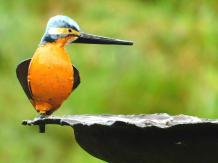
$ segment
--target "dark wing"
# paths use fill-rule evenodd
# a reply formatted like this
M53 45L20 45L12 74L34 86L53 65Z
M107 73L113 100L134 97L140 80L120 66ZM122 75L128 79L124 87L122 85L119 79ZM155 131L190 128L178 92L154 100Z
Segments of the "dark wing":
M74 76L73 89L71 90L75 90L78 86L80 83L80 79L79 72L73 65Z
M17 77L24 91L29 99L32 99L32 95L28 85L28 78L27 80L28 74L28 70L31 59L26 59L28 60L25 60L18 65L16 71Z

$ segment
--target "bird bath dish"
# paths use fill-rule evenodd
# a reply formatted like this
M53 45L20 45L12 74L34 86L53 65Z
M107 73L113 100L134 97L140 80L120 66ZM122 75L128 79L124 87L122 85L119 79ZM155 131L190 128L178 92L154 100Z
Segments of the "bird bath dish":
M59 117L51 116L43 119L27 120L23 121L23 125L41 125L54 124L70 126L74 129L75 138L79 145L90 154L102 160L112 163L193 163L218 163L218 120L203 119L195 117L184 115L171 116L167 114L151 114L149 115L71 115Z

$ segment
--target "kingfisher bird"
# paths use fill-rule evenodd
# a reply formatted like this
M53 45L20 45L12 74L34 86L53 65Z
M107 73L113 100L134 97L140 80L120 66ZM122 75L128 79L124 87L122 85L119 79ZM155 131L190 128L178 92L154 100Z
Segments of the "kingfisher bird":
M31 103L35 109L42 117L51 115L54 111L58 109L61 105L78 86L80 84L80 80L79 71L72 65L71 60L69 56L64 47L67 45L75 43L100 44L127 45L133 45L133 42L105 37L89 34L80 31L80 28L76 21L67 16L59 15L49 18L46 28L45 32L38 47L35 52L32 58L25 60L18 65L16 71L18 79L23 89Z

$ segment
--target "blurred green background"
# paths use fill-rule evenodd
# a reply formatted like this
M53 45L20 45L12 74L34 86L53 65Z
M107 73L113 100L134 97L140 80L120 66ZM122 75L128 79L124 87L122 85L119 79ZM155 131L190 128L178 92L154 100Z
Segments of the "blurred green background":
M165 112L172 114L186 114L209 118L218 118L218 20L218 4L216 0L201 0L197 1L183 0L112 0L108 1L98 0L87 1L83 0L66 0L62 1L44 0L31 1L27 0L0 0L0 34L1 38L0 51L0 141L0 162L15 163L56 163L60 162L69 163L98 163L103 161L94 158L80 148L72 137L72 130L68 127L48 126L46 135L39 134L36 127L21 127L21 120L34 118L37 114L27 99L16 78L15 72L16 66L19 62L32 56L39 43L49 17L59 14L68 15L77 21L83 31L90 33L124 39L133 40L135 44L131 47L121 46L81 45L73 45L67 47L73 62L80 71L82 81L80 86L54 115L77 114L135 114Z

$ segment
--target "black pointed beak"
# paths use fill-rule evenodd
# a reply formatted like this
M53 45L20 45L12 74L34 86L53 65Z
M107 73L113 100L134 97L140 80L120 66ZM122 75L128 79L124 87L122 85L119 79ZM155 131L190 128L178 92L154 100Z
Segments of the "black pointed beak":
M116 39L100 36L89 34L83 33L81 32L77 39L71 43L78 43L93 44L103 44L118 45L133 45L133 42L132 41L128 41L124 40Z

